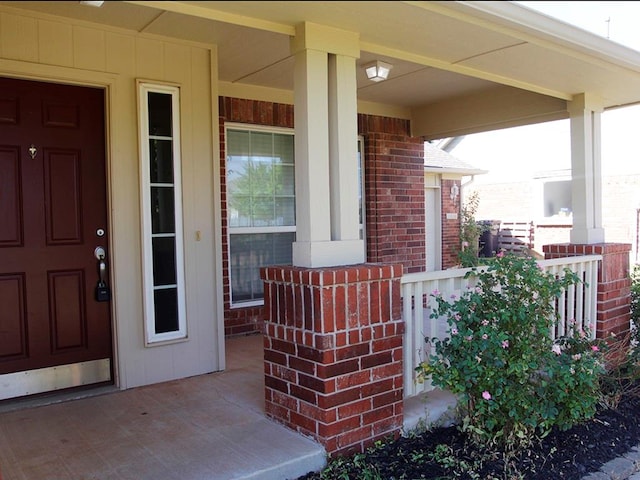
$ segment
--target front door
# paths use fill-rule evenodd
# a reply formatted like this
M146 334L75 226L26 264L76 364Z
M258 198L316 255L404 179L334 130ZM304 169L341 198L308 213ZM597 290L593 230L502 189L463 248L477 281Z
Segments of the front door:
M109 261L106 192L104 91L100 89L4 78L0 79L0 399L15 397L87 384L111 381L111 356L112 346L108 276L105 271ZM101 271L104 282L99 302L96 298L96 289ZM102 265L94 252L100 246L105 253Z

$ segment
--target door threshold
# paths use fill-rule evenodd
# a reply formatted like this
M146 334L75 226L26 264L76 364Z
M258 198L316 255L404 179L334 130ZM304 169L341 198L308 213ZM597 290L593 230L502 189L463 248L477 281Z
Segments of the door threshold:
M24 397L14 398L0 401L0 414L20 410L39 407L83 399L116 392L121 390L111 383L105 385L104 383L97 385L90 385L68 389L63 391L57 391L35 395Z

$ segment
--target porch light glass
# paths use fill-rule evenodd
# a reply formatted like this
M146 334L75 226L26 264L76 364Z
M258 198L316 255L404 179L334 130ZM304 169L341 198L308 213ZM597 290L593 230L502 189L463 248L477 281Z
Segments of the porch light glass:
M393 66L389 64L378 60L374 62L364 66L365 71L369 80L376 82L386 80L392 67Z
M80 4L90 6L97 7L101 7L104 3L104 1L98 0L83 0L79 2Z

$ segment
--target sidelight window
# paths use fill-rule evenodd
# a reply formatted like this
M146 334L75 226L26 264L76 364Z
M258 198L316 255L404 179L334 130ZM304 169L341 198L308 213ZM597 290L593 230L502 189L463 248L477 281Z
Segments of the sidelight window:
M140 156L143 236L144 284L145 289L145 328L147 345L186 338L187 334L185 309L183 249L180 146L179 93L178 87L139 83Z

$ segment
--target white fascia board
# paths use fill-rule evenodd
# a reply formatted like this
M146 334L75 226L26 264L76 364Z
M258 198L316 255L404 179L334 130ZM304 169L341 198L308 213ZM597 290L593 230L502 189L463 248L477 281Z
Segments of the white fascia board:
M476 169L470 169L444 168L428 166L424 166L424 173L447 174L459 174L464 176L469 175L477 175L484 174L488 173L488 170Z
M640 52L597 35L563 21L510 1L437 1L432 3L436 3L450 10L466 14L477 19L476 23L486 21L494 25L492 29L513 35L526 41L570 55L592 63L601 61L635 71L640 72Z

